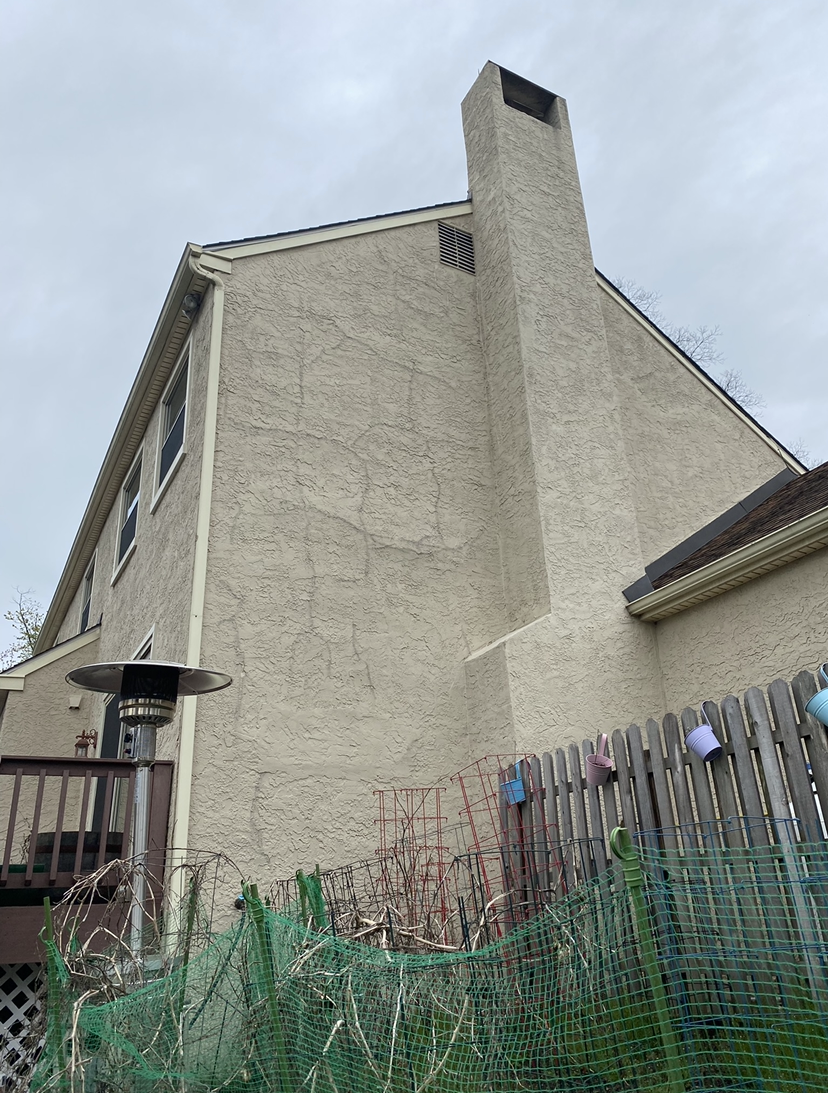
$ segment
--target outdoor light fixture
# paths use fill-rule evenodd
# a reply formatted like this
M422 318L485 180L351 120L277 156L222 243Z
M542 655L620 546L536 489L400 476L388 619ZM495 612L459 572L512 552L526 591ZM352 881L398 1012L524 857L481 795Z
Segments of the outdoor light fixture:
M98 737L97 732L92 732L85 730L76 737L75 748L75 758L88 758L90 746L92 749L97 745Z
M178 697L195 696L223 689L233 682L228 674L166 662L139 660L89 665L72 670L66 677L67 682L80 689L119 695L119 712L122 723L132 731L131 759L136 766L133 830L133 857L135 864L134 893L130 915L132 950L140 951L144 922L144 906L146 894L146 860L148 848L149 806L149 771L156 757L156 729L173 721ZM76 745L76 755L81 744L82 735Z
M183 298L181 311L183 315L189 319L193 317L200 307L201 301L201 295L197 293L188 293Z

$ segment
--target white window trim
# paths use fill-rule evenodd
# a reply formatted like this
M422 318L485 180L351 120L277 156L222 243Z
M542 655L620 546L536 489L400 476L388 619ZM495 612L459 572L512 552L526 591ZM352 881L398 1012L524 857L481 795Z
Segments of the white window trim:
M144 489L145 475L146 468L143 461L144 447L142 443L123 479L119 493L118 518L116 525L116 531L114 557L114 567L110 585L114 586L126 565L131 558L136 548L138 526L142 506L140 496ZM122 558L118 560L118 552L120 544L120 536L124 521L124 511L125 489L139 463L141 464L141 484L139 490L139 499L138 516L136 520L136 533Z
M144 659L144 654L149 647L151 651L151 648L154 643L155 627L155 623L153 625L138 646L131 659L134 660Z
M89 563L85 569L82 584L82 597L85 595L87 577L92 570L92 582L90 590L90 620L87 625L86 630L92 625L91 620L91 600L94 590L95 573L97 572L97 558L98 550L96 548ZM85 604L85 600L82 598L79 609L78 623L79 627L82 619ZM86 632L79 629L78 633Z
M176 473L187 451L187 444L190 420L190 397L192 373L192 337L190 337L181 351L158 403L159 415L156 443L156 458L153 479L161 463L161 454L164 442L164 412L167 399L183 369L187 367L187 378L184 404L185 408L184 431L181 446L163 480L157 483L149 508L150 514L154 513Z
M110 583L111 587L116 584L128 562L131 558L136 548L136 539L133 539L130 545L127 549L122 559L116 565Z
M178 469L186 454L185 444L186 440L182 445L172 463L165 478L158 488L149 506L149 513L153 514L156 510L164 496ZM186 433L186 417L185 419L185 435Z

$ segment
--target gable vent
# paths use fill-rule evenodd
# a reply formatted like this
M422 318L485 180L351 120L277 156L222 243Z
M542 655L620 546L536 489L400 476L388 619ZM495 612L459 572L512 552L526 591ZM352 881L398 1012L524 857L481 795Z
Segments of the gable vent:
M441 222L438 225L440 262L452 266L470 274L475 275L475 266L473 236L469 233Z

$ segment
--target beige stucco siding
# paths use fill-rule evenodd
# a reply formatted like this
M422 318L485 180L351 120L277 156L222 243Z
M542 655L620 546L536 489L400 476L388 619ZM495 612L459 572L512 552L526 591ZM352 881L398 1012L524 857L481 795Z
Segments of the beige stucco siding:
M70 709L69 699L79 693L64 680L68 672L98 657L99 641L93 642L62 657L27 675L24 681L24 690L7 692L0 722L0 754L5 756L14 755L73 756L76 737L87 725L92 695L82 695L80 709Z
M639 537L647 565L787 467L785 461L725 403L667 349L609 293L599 290L608 346L622 411L621 416Z
M828 550L823 549L656 624L659 653L664 677L668 709L677 710L705 699L718 699L729 693L741 694L748 686L764 685L776 678L790 679L803 668L816 672L818 665L828 659Z
M463 764L469 755L462 661L472 649L499 637L505 626L489 443L485 372L480 352L474 277L438 262L437 224L433 222L234 262L226 305L203 657L237 677L233 689L199 704L191 842L207 840L270 875L313 863L323 847L326 862L344 861L375 845L373 789L391 785L426 785ZM215 800L230 785L235 806L219 815Z
M198 490L203 435L205 390L210 329L211 297L209 293L193 327L185 446L187 451L154 511L150 511L158 482L158 434L162 413L160 404L150 419L144 436L141 493L134 551L112 584L121 517L120 496L112 507L98 542L90 614L92 622L104 616L97 657L102 661L129 659L152 628L154 659L184 661L187 647ZM61 625L59 641L78 632L83 590L80 586ZM98 731L102 725L104 698L90 695L86 703L89 727ZM159 734L159 758L175 757L177 723Z

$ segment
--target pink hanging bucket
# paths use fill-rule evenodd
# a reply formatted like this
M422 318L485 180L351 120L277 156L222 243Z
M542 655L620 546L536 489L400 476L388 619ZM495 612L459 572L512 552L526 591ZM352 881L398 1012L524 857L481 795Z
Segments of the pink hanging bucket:
M586 774L586 781L588 785L603 785L609 780L613 764L612 759L605 754L608 739L606 734L601 734L597 753L585 756Z

